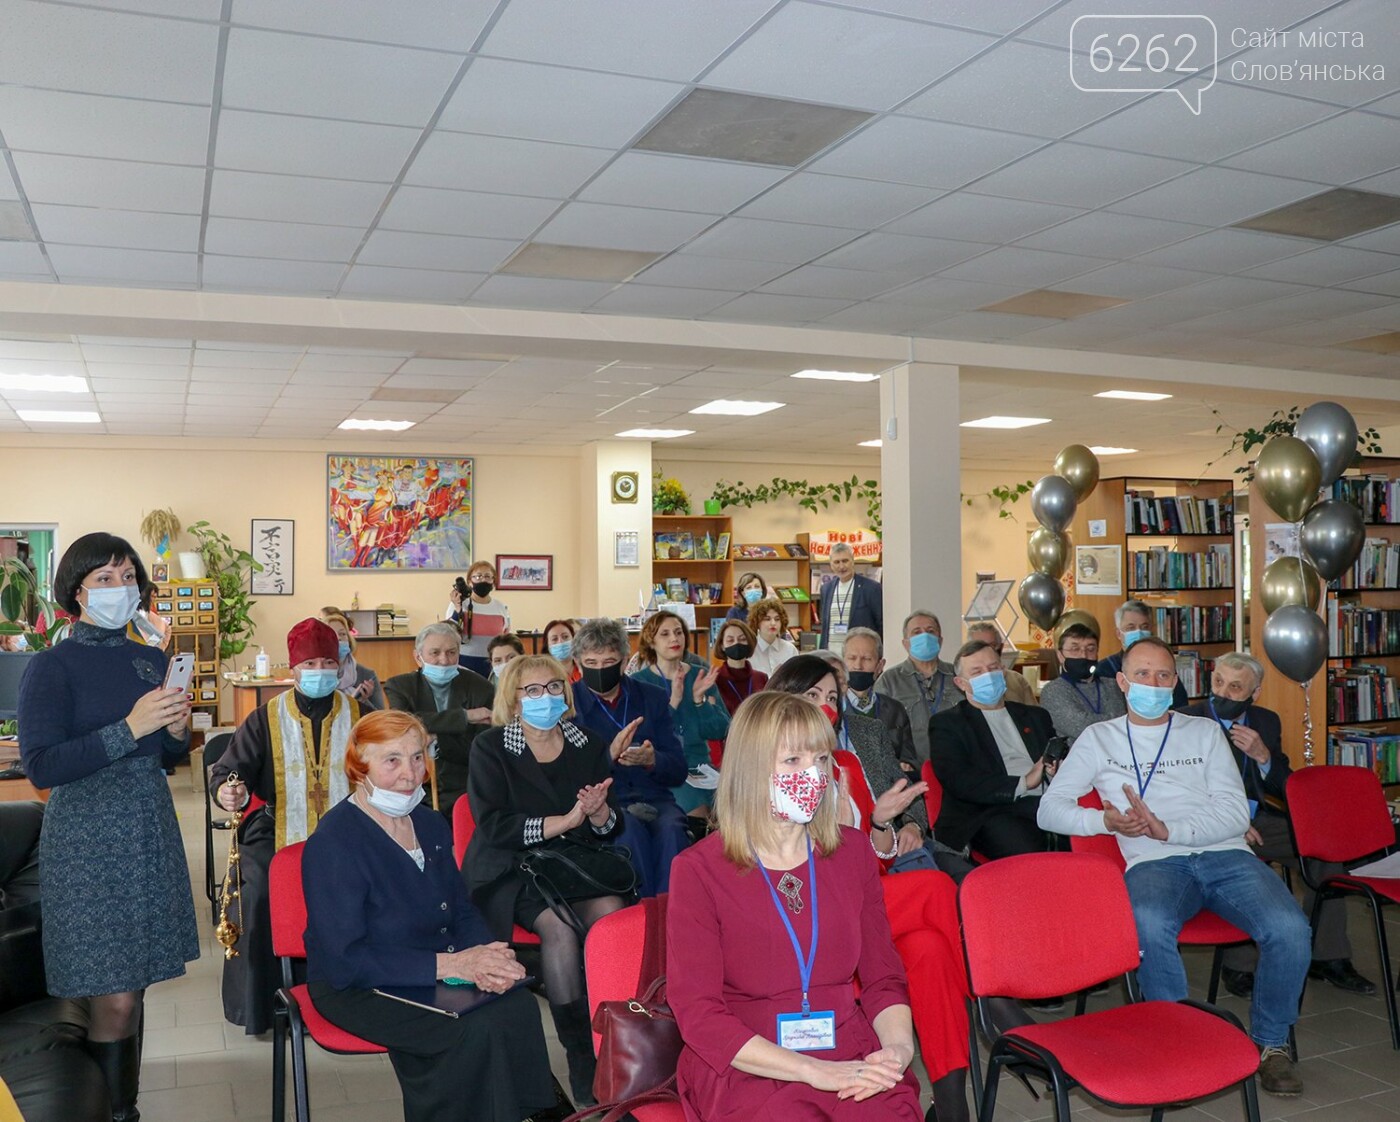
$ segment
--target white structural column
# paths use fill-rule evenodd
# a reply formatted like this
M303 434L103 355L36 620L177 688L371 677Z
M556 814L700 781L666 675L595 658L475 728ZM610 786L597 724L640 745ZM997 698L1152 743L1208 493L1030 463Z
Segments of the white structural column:
M883 372L881 382L883 572L886 658L895 663L906 657L901 642L900 623L915 606L936 612L943 625L947 654L956 650L961 633L961 548L959 368L951 365L911 362Z
M579 453L579 613L585 617L633 615L638 609L638 590L651 588L652 538L651 534L652 480L651 445L643 440L597 442L584 446ZM615 534L618 530L637 533L639 566L620 568L615 565ZM612 474L623 471L636 471L638 478L637 498L633 503L613 503L611 494ZM557 557L556 562L569 563L569 559Z

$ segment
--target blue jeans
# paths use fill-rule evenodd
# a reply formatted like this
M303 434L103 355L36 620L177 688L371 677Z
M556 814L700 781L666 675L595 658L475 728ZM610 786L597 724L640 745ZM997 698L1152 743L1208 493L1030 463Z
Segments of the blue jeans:
M627 847L639 878L638 894L645 898L668 892L670 869L673 858L689 844L685 814L675 802L659 800L651 804L658 814L652 822L644 821L624 809L622 813L624 829L614 844Z
M1306 917L1279 877L1249 851L1229 850L1142 861L1127 871L1126 878L1142 955L1138 981L1147 1000L1179 1001L1188 995L1187 978L1176 941L1182 925L1204 907L1247 932L1260 949L1251 1006L1251 1036L1259 1046L1286 1046L1290 1026L1296 1021L1300 997L1311 958L1311 932Z

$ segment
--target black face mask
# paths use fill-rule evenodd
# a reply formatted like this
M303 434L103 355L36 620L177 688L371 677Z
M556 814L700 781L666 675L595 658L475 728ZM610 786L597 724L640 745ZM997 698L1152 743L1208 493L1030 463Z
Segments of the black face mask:
M1243 700L1223 697L1213 692L1210 697L1211 706L1215 715L1223 720L1236 720L1245 713L1251 703L1249 699Z
M753 653L753 647L746 642L741 642L730 645L719 652L724 658L735 661L742 661L748 659Z
M477 596L484 599L489 596L494 587L493 582L487 581L480 581L471 583L471 590Z
M609 666L601 667L581 666L581 678L591 691L597 694L608 694L619 685L622 675L622 665L620 662Z
M848 687L858 693L865 693L873 687L875 680L875 673L871 671L859 671L851 670L847 672Z
M1084 658L1065 657L1063 665L1063 674L1073 681L1085 681L1089 679L1096 664L1096 660Z

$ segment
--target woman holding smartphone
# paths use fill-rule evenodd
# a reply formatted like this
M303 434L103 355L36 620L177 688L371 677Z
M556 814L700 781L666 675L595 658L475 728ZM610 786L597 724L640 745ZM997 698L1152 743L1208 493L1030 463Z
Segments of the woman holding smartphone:
M22 682L18 705L22 760L33 785L50 790L39 848L45 968L51 995L90 999L90 1022L86 1047L108 1080L114 1122L135 1121L140 1062L139 1041L144 991L151 984L181 975L199 950L188 868L164 769L187 754L190 705L184 689L164 687L167 659L160 650L132 641L125 632L150 584L137 552L124 540L104 532L79 537L64 554L54 577L54 595L61 607L78 618L66 640L34 656Z

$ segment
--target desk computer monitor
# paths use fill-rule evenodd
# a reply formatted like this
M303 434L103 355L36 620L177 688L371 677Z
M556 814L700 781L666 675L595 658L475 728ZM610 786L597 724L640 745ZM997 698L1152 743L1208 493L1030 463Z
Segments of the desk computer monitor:
M0 651L0 720L7 720L15 718L17 709L20 682L30 659L34 656L34 652L8 652Z

